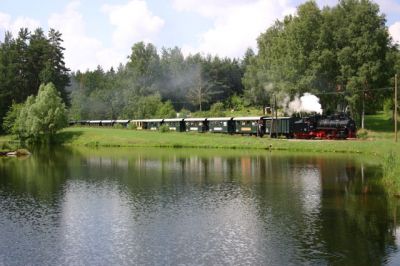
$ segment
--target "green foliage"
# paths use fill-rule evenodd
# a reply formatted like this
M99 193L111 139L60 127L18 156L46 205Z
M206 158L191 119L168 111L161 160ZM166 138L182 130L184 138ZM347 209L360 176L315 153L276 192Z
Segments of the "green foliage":
M60 93L64 101L68 102L68 95L65 88L69 83L68 68L65 67L61 35L60 32L50 29L47 37L44 33L42 29L38 28L33 33L29 32L27 28L22 28L15 39L8 31L5 35L4 41L0 41L0 124L3 124L2 119L11 106L13 102L18 103L24 102L28 96L37 94L41 83L45 83L52 82Z
M40 86L38 94L36 97L32 96L28 97L27 101L23 105L13 127L13 133L17 135L19 139L30 142L51 141L57 131L67 126L67 113L66 108L59 94L52 83Z
M392 196L400 196L400 160L398 156L392 152L390 152L384 157L383 170L383 182L386 186L389 192Z
M132 123L130 123L127 125L127 129L132 130L137 130L137 125Z
M231 96L228 101L228 106L231 110L236 111L240 111L244 109L246 105L249 105L245 102L244 98L235 94Z
M385 114L389 117L392 117L393 119L393 113L394 105L393 100L392 98L388 98L384 100L383 105L383 110Z
M191 112L188 110L184 108L182 108L179 112L179 117L181 118L185 118L190 117Z
M176 112L170 100L165 102L160 104L160 105L156 113L156 117L169 118L175 118L176 116Z
M159 132L166 133L164 132L169 132L170 131L168 126L166 125L161 125L159 128Z
M3 120L3 129L9 134L14 134L12 133L16 132L16 124L15 122L19 116L22 108L23 108L24 105L22 104L17 104L14 102L9 110Z
M209 113L210 116L221 117L221 116L225 116L224 108L224 104L221 102L215 102L211 107Z
M257 55L248 54L246 58L247 63L243 81L245 88L245 97L254 105L268 105L273 95L287 95L292 96L306 92L320 93L324 109L336 110L337 105L349 106L354 116L361 113L363 99L366 103L366 110L371 112L381 108L382 102L378 99L383 99L388 92L384 90L374 90L388 85L389 76L393 74L394 53L389 50L390 42L384 16L380 13L378 5L370 1L352 0L343 0L333 7L320 10L315 1L309 1L299 6L295 16L288 16L282 21L278 21L258 38L258 46L259 50Z
M119 118L134 119L149 118L154 116L175 117L175 111L184 108L191 110L200 109L204 110L209 108L213 103L227 99L233 94L241 94L243 89L241 82L243 70L239 61L226 58L204 56L197 54L184 57L179 48L163 48L159 56L157 50L153 44L135 43L132 48L131 54L126 65L121 64L117 70L112 69L105 71L100 67L93 71L80 72L72 73L71 86L71 107L69 111L69 117L74 120L87 119L114 119ZM161 100L165 102L170 102L162 105Z
M114 123L113 128L118 129L125 129L126 127L121 124L115 124Z
M365 129L359 129L357 132L357 138L362 139L367 139L368 135L368 131Z

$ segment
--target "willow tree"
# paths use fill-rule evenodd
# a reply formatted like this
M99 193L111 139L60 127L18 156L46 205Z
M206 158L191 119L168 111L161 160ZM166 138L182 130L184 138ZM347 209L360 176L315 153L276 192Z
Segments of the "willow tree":
M29 96L21 108L17 109L18 114L16 116L15 124L12 128L14 134L15 134L22 140L33 142L47 142L51 141L59 130L67 126L67 112L66 107L59 93L53 83L48 83L50 84L40 86L37 96Z

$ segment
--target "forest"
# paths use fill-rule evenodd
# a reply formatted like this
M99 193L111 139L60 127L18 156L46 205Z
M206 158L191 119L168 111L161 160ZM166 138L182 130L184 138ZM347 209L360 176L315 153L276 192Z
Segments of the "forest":
M263 109L276 104L283 110L286 100L309 92L319 96L325 112L348 111L362 124L363 114L376 112L384 107L393 108L393 99L394 74L400 72L400 56L399 47L392 40L388 32L385 15L381 13L378 5L368 0L342 0L336 6L320 8L313 0L299 6L296 13L276 22L258 37L256 51L249 48L242 58L223 58L211 55L197 54L184 55L179 47L158 49L154 44L141 42L133 44L126 63L121 63L117 68L103 69L101 65L94 70L79 70L72 72L65 63L62 33L50 28L47 35L40 28L31 33L23 27L15 37L8 31L0 44L0 124L12 105L24 103L30 95L36 95L41 84L52 83L67 106L69 119L111 119L124 118L135 119L157 117L175 117L177 112L184 117L191 112L217 114L219 110L237 110L251 108Z

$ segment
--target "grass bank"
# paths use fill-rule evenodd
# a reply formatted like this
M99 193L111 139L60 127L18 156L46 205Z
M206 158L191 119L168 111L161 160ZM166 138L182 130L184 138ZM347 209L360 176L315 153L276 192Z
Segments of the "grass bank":
M206 133L187 133L167 132L167 133L106 128L72 127L64 130L58 135L61 142L67 145L78 146L128 147L157 147L214 148L245 149L264 149L294 151L322 152L360 153L372 155L383 155L390 151L400 150L400 143L394 144L392 139L386 138L377 138L369 137L364 140L334 140L330 141L322 140L296 140L260 138L236 135L230 135Z

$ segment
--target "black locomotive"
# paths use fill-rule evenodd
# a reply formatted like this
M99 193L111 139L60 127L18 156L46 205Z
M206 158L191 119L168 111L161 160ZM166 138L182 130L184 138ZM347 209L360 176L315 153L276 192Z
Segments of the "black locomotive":
M344 113L340 113L333 115L329 116L315 115L304 117L299 119L294 122L293 135L294 138L303 139L339 139L356 138L356 128L355 121L351 117Z

